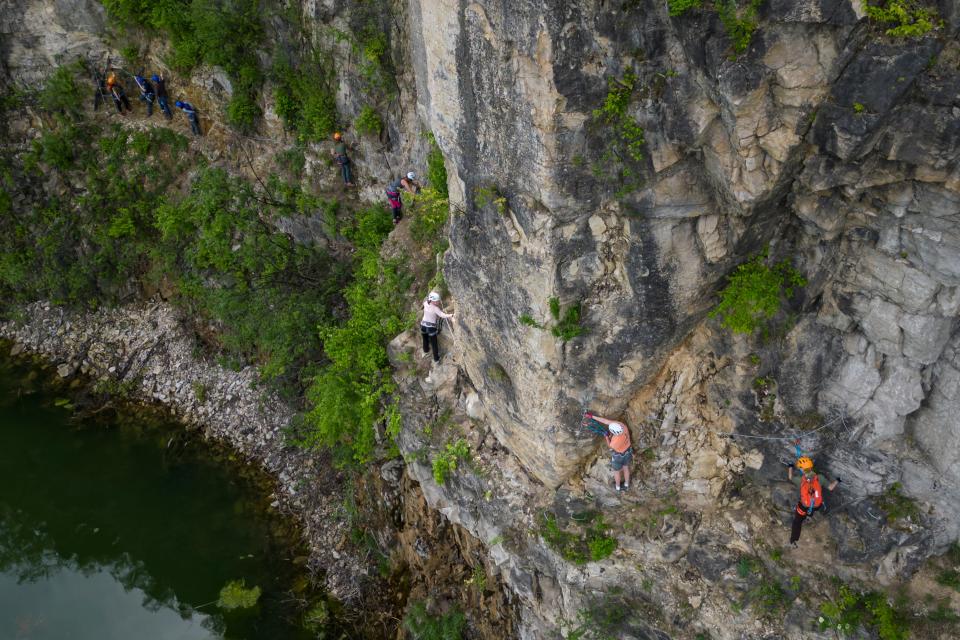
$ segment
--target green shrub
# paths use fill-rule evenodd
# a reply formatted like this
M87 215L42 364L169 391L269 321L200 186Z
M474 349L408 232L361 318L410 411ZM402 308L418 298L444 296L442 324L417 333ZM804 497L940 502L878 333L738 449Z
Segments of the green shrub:
M427 156L427 182L433 188L444 198L449 198L448 187L447 182L448 178L443 155L432 133L428 133L428 137L430 145L430 150Z
M154 0L147 2L140 0L101 0L109 14L125 24L164 32L171 41L173 50L168 62L185 74L198 64L205 63L222 67L227 71L233 85L233 95L227 111L227 121L241 129L249 130L258 116L257 93L262 80L256 52L263 38L259 0Z
M632 71L628 71L622 79L608 78L608 93L603 104L600 108L593 111L593 117L602 122L615 128L615 135L611 138L618 143L616 154L639 163L643 158L644 131L635 119L627 114L637 83L637 77Z
M590 559L593 561L599 561L609 557L618 546L616 538L607 535L609 527L604 521L602 516L598 516L594 521L587 533L587 542L590 553Z
M355 129L362 135L379 136L383 126L381 118L375 109L369 105L365 105L358 116L355 121Z
M735 52L739 54L745 52L749 46L753 35L758 25L758 11L764 0L716 0L715 5L718 15ZM743 2L747 6L740 6Z
M578 610L576 621L561 621L562 637L566 640L614 640L635 635L628 624L632 613L638 609L635 603L626 601L620 588L611 588L605 592L588 598L586 606ZM651 617L644 616L649 623Z
M578 524L579 532L567 531L560 527L555 515L545 511L541 516L540 534L548 545L565 559L576 564L583 564L589 561L598 561L609 557L617 547L617 539L607 534L609 527L601 515L591 512L577 515L573 519Z
M297 440L303 446L324 446L333 448L339 464L367 462L372 456L375 443L375 425L386 417L385 401L394 390L386 348L387 342L407 327L412 320L405 317L406 303L404 295L409 286L410 277L403 267L406 261L402 257L386 260L379 257L380 246L393 227L392 220L381 205L358 212L354 227L345 233L354 245L354 281L344 292L349 316L346 320L320 328L327 362L313 378L306 394L310 408L305 416L305 428Z
M728 279L728 284L720 293L721 300L717 307L709 313L710 317L721 317L721 325L737 333L748 334L752 333L774 317L780 309L782 297L792 297L795 287L806 286L806 280L785 260L770 267L765 263L766 251L740 265Z
M580 325L581 319L581 306L579 302L567 308L562 317L551 329L552 334L564 341L568 341L584 333L584 328Z
M228 123L240 131L249 132L253 131L255 122L261 113L259 106L254 100L254 96L250 93L245 91L238 91L233 94L227 106L226 118Z
M519 318L520 323L524 325L540 329L544 328L542 324L536 321L533 317L528 314L524 313Z
M166 263L165 271L182 274L178 284L180 302L197 317L213 319L218 325L220 345L233 357L260 363L263 377L299 387L299 371L320 355L320 338L315 328L329 319L328 310L344 280L344 274L323 250L296 243L286 235L263 223L259 200L248 183L229 176L221 169L207 169L200 172L186 197L177 202L166 202L156 208L156 226L160 233L160 242L156 252Z
M445 450L435 456L432 462L432 470L434 479L438 484L443 485L450 473L456 470L459 461L470 460L471 456L469 446L462 438L451 444L447 444Z
M669 15L673 17L679 16L691 9L699 9L702 5L702 0L668 0Z
M305 60L295 67L287 58L278 58L273 70L275 109L287 129L298 132L307 140L318 141L326 139L337 127L338 118L334 88L334 75L329 61L315 51Z
M770 614L783 613L789 608L792 598L775 579L766 576L759 584L750 590L748 595L754 606L763 614Z
M82 65L76 63L71 65L59 66L44 84L38 95L38 102L40 107L49 113L67 116L74 120L80 119L82 112L82 106L85 102L86 97L75 79L77 74L83 71Z
M642 162L644 157L645 133L637 120L628 113L637 87L638 78L633 71L629 69L622 78L608 77L608 91L603 104L592 112L591 125L605 143L598 160L593 166L593 173L598 178L605 178L619 185L617 192L618 197L624 196L640 186L639 176L644 168Z
M944 569L937 574L936 581L940 584L960 592L960 571L953 569Z
M461 640L466 618L458 609L441 616L433 616L429 614L423 602L418 602L413 604L405 616L403 622L404 626L410 633L414 640Z
M866 109L865 105L862 105L864 104L858 102L854 102L853 105L853 109L856 114L862 114Z
M879 508L885 513L888 524L893 524L901 520L911 520L915 521L919 516L919 510L914 500L902 493L902 484L898 482L893 482L877 500Z
M859 592L844 584L839 584L836 597L821 604L820 630L832 629L844 636L850 636L861 626L874 629L881 640L906 640L909 636L909 614L905 609L902 601L891 604L885 595L877 592Z
M568 307L566 310L562 311L559 299L555 297L551 297L548 301L550 312L555 322L551 329L552 334L564 341L568 341L584 333L585 329L580 325L581 317L581 304L578 302Z
M412 208L412 219L410 227L411 236L420 244L435 243L441 239L449 216L449 201L441 192L430 186L422 189L416 200L416 206Z
M885 31L887 35L903 38L916 38L927 34L941 22L938 13L934 8L922 6L918 0L881 0L877 3L871 4L871 0L861 0L861 6L869 19L888 27Z

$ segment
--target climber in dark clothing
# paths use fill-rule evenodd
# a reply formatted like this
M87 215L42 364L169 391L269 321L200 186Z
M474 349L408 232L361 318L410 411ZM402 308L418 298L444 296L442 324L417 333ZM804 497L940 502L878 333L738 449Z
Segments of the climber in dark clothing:
M402 217L402 208L401 189L413 194L420 192L420 186L416 179L416 174L413 172L408 172L405 177L395 180L387 187L386 192L387 198L392 211L394 224L398 224Z
M156 88L156 96L158 105L168 120L172 119L172 113L168 104L168 97L165 85L165 81L162 75L154 74L151 78Z
M797 460L796 465L802 472L800 480L800 499L796 506L791 530L790 543L795 548L800 537L802 525L805 519L811 516L823 506L823 495L819 477L814 471L812 459L806 456L802 456ZM833 491L840 482L840 478L836 478L826 489ZM789 466L788 475L791 480L793 479L793 466Z
M342 177L345 185L350 187L354 186L352 180L351 164L350 159L347 154L347 149L346 145L343 141L341 132L335 132L333 136L335 144L331 154L341 169Z
M194 107L188 102L177 100L174 105L181 109L187 116L190 122L193 133L198 136L201 135L201 132L196 111Z
M107 76L106 84L108 92L113 99L118 112L122 115L124 105L128 111L132 111L131 105L121 85L117 82L115 74L111 73Z
M153 87L147 79L140 74L133 76L140 92L140 99L146 103L148 117L152 116L154 102L156 98Z

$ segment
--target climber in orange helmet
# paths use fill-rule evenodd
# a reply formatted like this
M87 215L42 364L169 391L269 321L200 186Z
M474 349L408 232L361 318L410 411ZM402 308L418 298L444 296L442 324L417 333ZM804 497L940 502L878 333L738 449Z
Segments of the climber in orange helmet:
M124 105L128 111L133 111L130 102L125 93L123 88L118 82L115 74L112 72L106 77L106 87L116 106L118 113L123 114Z
M800 478L800 499L795 508L790 539L791 546L796 547L800 537L802 524L806 518L812 515L823 506L823 495L819 477L814 470L813 460L807 456L800 456L794 465L801 470L802 474ZM826 489L832 492L840 482L840 478L836 478ZM788 469L788 477L793 481L793 464Z
M350 187L354 186L353 182L350 159L347 154L347 147L340 132L333 133L334 147L330 152L341 169L342 176L345 186Z

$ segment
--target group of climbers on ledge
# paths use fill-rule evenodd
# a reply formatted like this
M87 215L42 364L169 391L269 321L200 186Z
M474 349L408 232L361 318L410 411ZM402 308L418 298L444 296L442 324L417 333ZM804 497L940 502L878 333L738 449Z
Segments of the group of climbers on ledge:
M139 97L146 105L148 118L152 116L154 103L157 104L168 120L172 119L172 113L168 103L168 95L163 74L153 74L149 80L141 72L133 76L139 91ZM98 73L95 81L97 85L94 98L94 111L98 108L101 101L107 96L112 99L119 115L124 115L124 108L128 112L132 111L132 107L123 87L117 76L116 72L109 72L103 80ZM202 135L196 109L188 102L181 100L177 100L174 105L185 113L190 123L192 132L196 135Z
M632 459L632 450L629 430L623 422L596 416L589 412L584 412L581 426L605 438L611 454L611 468L613 472L614 486L617 492L628 490L630 486L630 463ZM796 462L788 462L788 479L793 481L794 477L793 470L796 466L801 472L799 479L800 498L794 510L789 544L796 549L803 522L824 507L823 490L819 476L815 471L813 460L801 452L799 441L796 441ZM825 488L829 491L834 491L842 479L838 477Z
M394 224L398 224L402 218L402 210L403 206L401 192L406 191L412 194L420 193L421 187L414 171L409 171L405 175L390 182L385 191L392 214ZM354 186L350 159L347 152L347 146L343 139L342 133L338 131L333 134L334 146L330 153L340 168L343 181L345 186L350 187Z

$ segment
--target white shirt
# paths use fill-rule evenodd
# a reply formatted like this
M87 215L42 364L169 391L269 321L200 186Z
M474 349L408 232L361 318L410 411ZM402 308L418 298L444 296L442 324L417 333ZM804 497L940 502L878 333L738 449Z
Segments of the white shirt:
M449 314L444 312L437 306L428 301L424 301L424 311L421 323L434 324L438 323L438 318L449 318L453 316L453 314Z

